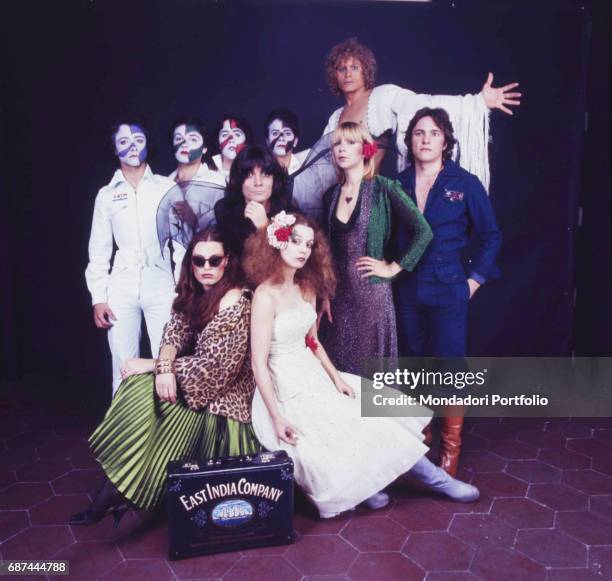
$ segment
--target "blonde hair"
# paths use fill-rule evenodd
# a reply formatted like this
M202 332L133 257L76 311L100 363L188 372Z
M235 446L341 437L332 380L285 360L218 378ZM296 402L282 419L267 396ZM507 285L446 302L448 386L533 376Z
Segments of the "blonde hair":
M371 144L376 143L368 131L361 125L357 123L348 121L340 124L334 131L332 138L332 146L343 138L361 143L365 145L367 143ZM364 173L363 178L370 181L375 175L375 167L374 156L367 159L364 158ZM339 182L343 183L345 178L343 170L337 166L334 156L332 154L332 160Z

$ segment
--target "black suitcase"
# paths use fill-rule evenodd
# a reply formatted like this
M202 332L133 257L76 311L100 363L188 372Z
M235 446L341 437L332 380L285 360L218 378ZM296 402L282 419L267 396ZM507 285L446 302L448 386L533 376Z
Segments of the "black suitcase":
M214 461L174 461L168 463L167 493L166 497L168 521L170 559L178 559L191 556L265 546L291 543L294 539L293 522L293 462L284 451L262 452L253 456L230 457Z

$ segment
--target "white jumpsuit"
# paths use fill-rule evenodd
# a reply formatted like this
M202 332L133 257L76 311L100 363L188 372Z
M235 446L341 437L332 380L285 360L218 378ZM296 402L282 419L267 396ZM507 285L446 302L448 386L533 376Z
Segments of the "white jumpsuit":
M156 212L161 199L175 183L163 176L155 175L148 165L142 179L135 190L126 180L121 170L117 170L108 185L100 189L96 197L89 246L89 261L85 274L88 289L92 297L92 304L107 303L117 319L107 333L112 358L113 380L113 396L121 382L120 366L126 359L139 356L142 313L144 315L152 353L155 358L158 354L163 328L169 317L175 293L175 276L172 271L169 249L165 247L163 255L158 241L156 222ZM175 274L179 272L185 250L175 242L174 246ZM111 259L113 251L113 240L117 248L111 270Z

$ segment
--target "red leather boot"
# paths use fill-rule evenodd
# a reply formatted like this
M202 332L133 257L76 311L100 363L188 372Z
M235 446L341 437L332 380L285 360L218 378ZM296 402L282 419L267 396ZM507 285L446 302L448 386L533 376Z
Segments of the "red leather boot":
M441 442L440 467L444 469L448 474L454 477L456 476L461 446L461 433L463 426L464 420L463 416L442 417Z

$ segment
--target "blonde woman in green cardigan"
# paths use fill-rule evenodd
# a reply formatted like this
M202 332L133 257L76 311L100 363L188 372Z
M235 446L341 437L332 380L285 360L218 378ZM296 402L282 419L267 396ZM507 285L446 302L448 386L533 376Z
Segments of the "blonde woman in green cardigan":
M338 287L334 299L323 304L328 320L322 319L320 332L322 341L331 358L339 368L358 375L363 360L372 357L397 357L397 342L396 319L391 286L392 279L403 270L412 271L432 238L431 229L414 204L401 188L399 182L375 175L374 159L377 149L376 143L364 127L351 121L339 125L332 138L333 160L340 183L327 191L324 197L324 226L329 238L336 269ZM392 228L403 228L412 233L407 244L392 256L389 246Z

